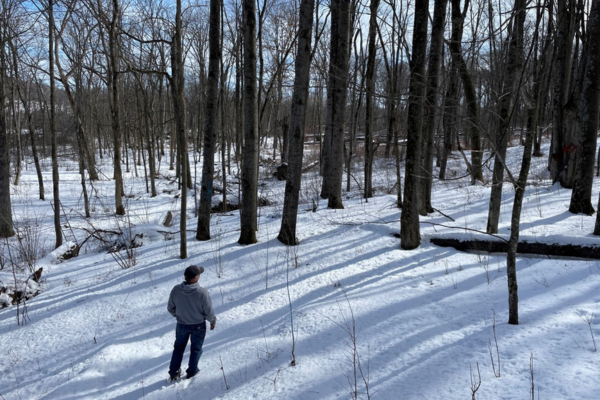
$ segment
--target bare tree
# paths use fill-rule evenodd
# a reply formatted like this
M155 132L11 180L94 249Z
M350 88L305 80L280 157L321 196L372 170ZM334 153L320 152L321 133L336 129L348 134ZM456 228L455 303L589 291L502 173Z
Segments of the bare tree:
M44 185L37 147L35 141L35 133L33 112L31 108L31 83L25 84L22 78L20 68L23 68L23 63L19 64L18 60L17 47L15 43L17 39L10 41L9 45L11 49L13 60L14 78L17 82L16 87L17 93L25 114L26 124L30 140L33 158L38 180L39 198L41 200L45 200Z
M220 0L210 0L209 57L208 88L206 102L206 122L204 132L203 167L202 174L200 204L196 237L199 240L206 240L210 239L210 224L211 206L214 170L214 161L215 143L218 115L218 98L217 94L219 85L219 65L221 61L220 24Z
M81 178L82 193L84 200L84 208L85 216L89 218L90 216L89 198L86 185L85 168L86 162L91 179L98 179L98 174L95 167L94 157L89 150L85 136L83 120L83 113L81 96L83 96L82 90L83 58L87 50L87 41L85 37L76 37L74 41L74 46L77 50L69 58L75 61L73 69L69 73L65 73L59 55L61 50L66 51L63 38L64 31L67 26L68 18L65 17L57 34L57 43L54 49L55 63L62 84L75 118L76 132L79 155L79 170ZM77 95L76 99L69 78L74 75L76 86L75 91ZM68 14L72 14L73 10L69 7ZM62 50L58 43L59 41L63 43Z
M424 139L423 148L425 153L423 157L423 180L421 184L420 213L422 215L433 212L431 200L433 177L433 168L434 140L437 122L439 91L439 78L443 53L444 26L446 18L447 0L436 0L434 4L434 10L431 37L431 42L427 75L427 90L424 114Z
M181 0L176 0L176 7L175 22L171 46L171 67L170 84L177 139L178 154L181 188L180 240L180 258L183 259L187 258L187 200L188 178L188 162L185 101L184 94L184 71L183 50L182 13Z
M366 103L365 150L364 173L365 180L364 185L364 197L367 199L373 196L372 187L372 172L374 151L373 144L373 107L374 87L375 81L374 77L375 73L375 67L377 31L377 16L380 0L372 0L370 6L369 36L367 69L366 76Z
M591 215L595 212L591 202L594 173L594 164L596 160L596 149L600 101L600 39L600 2L597 0L592 2L592 6L587 21L587 46L585 64L585 71L579 103L580 129L579 143L576 150L578 154L576 168L575 184L572 193L569 210L570 212ZM600 234L597 223L595 234Z
M452 61L455 65L463 85L466 107L468 129L471 142L471 165L469 166L471 177L471 183L473 184L477 181L483 182L482 165L482 158L481 139L479 115L479 102L477 97L474 83L462 52L462 39L464 27L464 23L470 4L470 0L466 0L462 11L460 6L461 0L451 0L452 8L452 31L450 45L450 49L452 57Z
M458 113L458 86L459 80L457 63L453 57L450 63L446 86L446 89L444 101L443 127L444 133L442 149L440 160L440 167L439 180L445 180L446 178L447 161L452 149L452 140L456 137Z
M565 147L568 143L565 143L565 104L567 100L570 85L571 71L572 50L574 31L572 27L574 23L576 0L557 0L557 21L553 65L553 81L554 85L553 98L553 119L551 153L549 159L549 167L553 183L561 181L566 164L566 155L564 151Z
M521 85L518 74L522 74L523 56L523 28L525 16L524 5L515 0L512 19L512 28L507 55L506 75L504 79L502 94L500 100L498 113L500 120L496 142L492 187L490 197L487 227L487 233L497 233L500 214L504 174L506 167L505 159L508 143L508 139L511 135L511 119L514 114ZM511 172L507 170L508 175Z
M321 198L328 198L328 208L339 209L343 208L342 195L344 125L347 97L349 37L350 27L350 0L332 0L331 7L331 34L328 94L328 108L324 152L324 177L322 185Z
M62 245L63 240L62 233L62 229L60 221L60 214L61 212L59 190L59 177L57 147L56 116L56 103L55 98L56 94L55 83L55 68L54 56L55 48L54 30L55 30L53 9L54 10L53 0L49 0L47 12L48 20L48 27L49 35L48 42L50 89L50 103L49 107L50 121L50 128L52 139L51 145L52 163L52 167L54 220L55 236L56 236L55 247L57 248Z
M84 60L89 50L90 44L90 37L93 31L93 24L78 15L80 11L74 9L76 5L76 0L71 0L66 6L67 13L58 29L57 38L57 44L55 48L55 62L62 85L75 119L76 132L80 155L80 163L87 168L91 180L98 180L99 178L96 168L95 158L86 139L87 135L85 131L83 101L84 92L83 88ZM70 62L68 71L64 70L60 56L62 52ZM67 40L65 31L68 31L71 40ZM75 87L70 83L74 81Z
M240 210L241 232L238 244L251 244L256 243L257 219L258 162L259 152L257 97L256 68L257 59L256 48L256 0L243 0L242 4L243 8L244 24L243 28L244 42L244 143L242 156L243 160L241 181L242 197L242 205Z
M420 245L419 207L419 192L421 157L421 142L423 119L423 103L426 92L426 81L425 72L428 23L428 0L416 0L415 4L413 38L412 43L412 52L410 62L410 84L408 106L406 172L404 190L404 199L401 218L401 247L406 250L414 249Z
M407 12L403 12L404 8L404 3L396 0L385 0L391 6L387 9L391 10L391 29L389 35L389 40L385 41L382 31L378 24L377 29L383 55L383 59L387 75L386 79L387 99L386 106L387 110L387 130L385 150L385 158L390 158L393 149L395 156L396 188L398 209L402 207L401 152L399 142L400 137L399 133L400 111L400 82L403 75L405 63L401 54L402 50L405 46L406 42L405 38L408 25ZM385 48L389 47L389 51Z
M517 183L511 221L511 233L508 246L507 259L507 270L509 317L508 324L519 324L518 311L518 292L516 262L516 252L518 244L521 209L531 161L534 133L537 128L539 84L537 78L533 91L532 99L528 100L528 120L526 140L523 156L521 169ZM514 0L513 19L509 53L509 75L507 84L510 84L511 74L516 75L516 71L511 71L511 68L517 68L522 65L517 60L523 57L523 34L527 0ZM496 159L495 163L501 163L504 168L504 161ZM506 117L505 111L501 110L500 117ZM536 41L538 31L536 28ZM509 92L505 97L510 97Z
M296 228L299 194L301 184L302 166L304 147L304 129L310 78L311 44L314 6L314 0L302 0L300 7L300 13L298 37L298 50L296 54L295 66L296 72L294 84L294 90L292 99L290 129L291 134L288 173L286 183L283 212L281 226L278 238L281 242L287 245L297 245Z
M6 120L6 115L5 106L6 102L7 68L7 55L5 51L7 45L11 38L11 32L9 28L9 20L13 11L14 3L10 0L1 0L0 19L0 237L4 238L9 237L14 235L11 205L9 169L10 167L8 131Z
M120 38L122 17L121 6L119 0L111 0L107 5L99 0L87 0L87 4L94 13L99 23L99 36L104 52L106 73L104 77L108 91L108 95L113 143L113 160L115 187L115 214L124 216L125 212L123 201L124 190L123 185L123 176L121 163L122 143L121 106L119 78L122 73L120 66L121 55Z

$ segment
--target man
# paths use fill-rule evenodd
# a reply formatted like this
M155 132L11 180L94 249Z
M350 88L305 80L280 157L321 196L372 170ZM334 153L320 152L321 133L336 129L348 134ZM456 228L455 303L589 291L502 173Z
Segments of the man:
M214 313L211 300L208 291L199 285L198 281L205 268L191 265L184 272L185 281L173 287L170 295L167 310L177 319L176 332L176 339L169 369L169 377L166 382L170 382L180 378L181 374L180 368L187 343L191 336L191 344L188 368L186 372L186 380L196 375L198 371L198 363L202 353L202 348L206 333L206 321L210 321L210 329L214 330L217 318Z

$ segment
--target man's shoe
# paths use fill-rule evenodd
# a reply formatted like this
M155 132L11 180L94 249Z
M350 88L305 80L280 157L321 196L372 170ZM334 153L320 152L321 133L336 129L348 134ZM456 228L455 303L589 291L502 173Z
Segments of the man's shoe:
M167 377L167 383L170 383L177 380L181 378L181 369L179 369L174 375L170 375L168 379Z
M192 374L188 373L186 375L186 379L190 379L194 377L197 373Z

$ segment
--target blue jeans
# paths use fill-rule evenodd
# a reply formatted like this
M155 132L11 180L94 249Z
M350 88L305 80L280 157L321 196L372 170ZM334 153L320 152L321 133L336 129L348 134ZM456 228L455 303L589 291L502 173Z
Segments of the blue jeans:
M180 368L188 341L191 336L191 343L188 369L185 371L189 375L195 375L198 371L198 363L202 353L202 348L206 333L206 323L202 322L201 324L191 325L185 325L177 322L176 331L176 339L174 344L174 348L170 364L169 371L170 376L174 376Z

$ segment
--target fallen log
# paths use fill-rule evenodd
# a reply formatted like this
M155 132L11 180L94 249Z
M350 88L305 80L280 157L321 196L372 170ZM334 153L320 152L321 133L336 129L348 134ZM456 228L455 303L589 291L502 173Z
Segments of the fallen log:
M547 256L573 257L593 259L600 259L600 247L568 244L553 244L523 241L518 243L517 249L517 253L526 254L533 254ZM443 247L452 247L461 251L484 251L489 253L502 252L507 252L508 248L508 242L492 240L463 240L451 238L439 238L433 237L429 239L432 244Z

